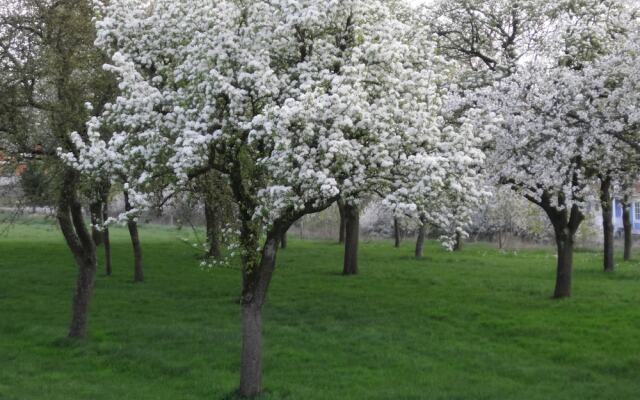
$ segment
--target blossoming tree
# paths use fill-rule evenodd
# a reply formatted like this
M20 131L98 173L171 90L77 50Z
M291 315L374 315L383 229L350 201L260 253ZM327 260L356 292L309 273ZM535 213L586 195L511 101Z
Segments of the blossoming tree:
M140 1L116 0L101 6L102 17L98 22L98 45L113 55L108 69L118 76L121 95L101 117L90 122L88 139L77 156L68 156L83 171L128 169L127 185L133 208L144 207L149 189L158 180L171 179L171 185L178 186L213 169L227 176L240 215L243 283L242 288L243 344L239 394L250 396L261 392L261 312L274 270L279 239L292 223L304 215L326 209L341 196L347 200L376 188L384 193L394 189L398 174L409 184L430 179L437 181L445 175L451 149L472 141L458 140L459 131L444 128L438 117L439 97L432 44L397 17L392 4L384 1L287 0L263 1ZM95 132L112 128L113 136L107 144Z
M584 219L587 207L595 196L592 188L595 179L599 179L599 191L605 219L611 218L610 203L611 173L620 163L621 147L625 145L610 133L611 125L618 126L622 121L613 121L607 115L612 107L602 103L609 99L607 82L617 75L603 69L602 62L608 59L606 44L625 38L618 22L625 20L626 10L613 2L594 2L585 2L584 7L574 8L571 2L562 2L549 19L561 28L547 36L544 51L539 52L536 58L522 64L516 73L483 90L485 97L480 96L477 103L488 110L489 119L496 118L497 123L486 125L494 128L494 147L491 153L491 163L494 176L523 195L546 212L554 228L558 253L557 277L554 298L566 297L571 295L572 257L575 233ZM605 267L613 268L612 241L606 241L605 256Z

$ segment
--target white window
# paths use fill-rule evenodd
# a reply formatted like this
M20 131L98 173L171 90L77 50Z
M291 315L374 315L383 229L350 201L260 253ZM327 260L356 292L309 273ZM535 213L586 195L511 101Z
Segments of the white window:
M634 205L634 220L636 221L640 221L640 202L636 202Z

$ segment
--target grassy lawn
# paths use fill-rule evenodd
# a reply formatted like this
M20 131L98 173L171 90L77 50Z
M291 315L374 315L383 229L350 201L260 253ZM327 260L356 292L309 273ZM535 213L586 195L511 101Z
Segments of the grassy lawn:
M362 243L360 276L347 278L340 276L342 251L336 243L291 240L289 248L279 254L278 265L265 310L265 399L638 399L640 392L640 264L618 262L617 273L606 275L601 272L599 253L583 252L576 254L573 298L562 301L550 300L554 282L554 255L550 249L502 253L483 245L468 245L462 253L447 253L431 242L422 261L413 260L411 242L396 250L387 242ZM132 257L124 229L114 231L114 277L98 276L90 320L90 338L83 344L70 344L65 339L76 269L59 233L51 225L20 225L0 240L0 400L150 399L227 399L239 380L240 329L239 306L240 273L234 269L200 270L194 251L176 238L182 233L166 229L143 229L141 233L145 254L147 283L132 285Z

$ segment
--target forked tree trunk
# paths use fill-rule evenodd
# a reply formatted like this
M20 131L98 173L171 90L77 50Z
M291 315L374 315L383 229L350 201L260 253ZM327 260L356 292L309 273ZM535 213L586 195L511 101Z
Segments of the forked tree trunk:
M127 225L132 245L134 258L134 282L139 283L144 282L143 259L142 250L139 238L138 227L137 223L134 218L128 218ZM125 190L124 194L125 206L126 211L130 211L132 208L129 199L128 193Z
M346 224L347 222L345 212L345 206L343 201L338 199L337 203L339 212L340 219L339 234L339 243L343 243L345 242L346 230Z
M462 235L460 232L456 232L455 237L455 241L453 250L456 251L461 251L463 248L463 240Z
M399 249L401 241L400 232L399 222L397 217L394 217L394 237L395 241L394 246Z
M57 219L66 242L74 257L78 269L78 273L72 306L72 315L69 329L68 337L76 339L85 337L87 332L88 317L89 307L93 292L96 270L96 252L95 243L85 223L81 205L77 198L78 182L78 174L71 167L66 167L63 173L63 179L60 188L57 210Z
M604 242L604 246L603 253L604 257L603 262L604 272L610 272L614 271L614 238L613 215L613 200L611 194L611 178L607 176L601 179L600 196L600 200L602 212L602 218Z
M344 213L346 222L345 231L345 244L343 274L346 275L354 275L358 273L358 257L359 235L359 210L357 206L345 204L344 207Z
M288 244L287 237L287 231L284 231L281 236L280 241L281 245L281 249L286 249Z
M220 204L217 204L216 199L207 192L205 199L205 216L207 236L208 248L207 255L212 258L220 258L221 254L221 242L220 238L221 228L221 219Z
M584 218L584 216L577 205L573 205L570 210L565 209L561 210L554 209L547 201L544 207L553 225L557 249L557 260L556 283L553 297L557 299L571 297L572 283L573 255L575 239L575 234Z
M426 224L422 223L419 228L416 242L415 253L415 257L417 258L421 258L423 257L424 249L424 245L426 233Z
M553 225L557 250L557 258L556 281L554 293L553 297L557 299L571 297L572 285L573 254L575 239L575 234L585 217L578 206L574 204L569 209L567 205L562 209L553 205L552 196L547 192L543 192L540 200L528 197L532 201L544 209ZM556 197L555 202L560 206L565 205L564 196L561 194Z
M631 209L629 201L625 199L625 201L621 202L622 209L622 213L624 236L624 261L630 261L632 254L632 230L631 213Z

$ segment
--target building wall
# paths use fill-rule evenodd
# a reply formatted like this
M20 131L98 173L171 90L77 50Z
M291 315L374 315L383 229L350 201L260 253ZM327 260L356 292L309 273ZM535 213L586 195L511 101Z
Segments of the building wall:
M631 206L631 218L633 229L633 234L640 235L640 196L633 199ZM623 227L622 216L622 208L620 203L618 200L614 200L614 229L617 233L618 231L622 231Z

